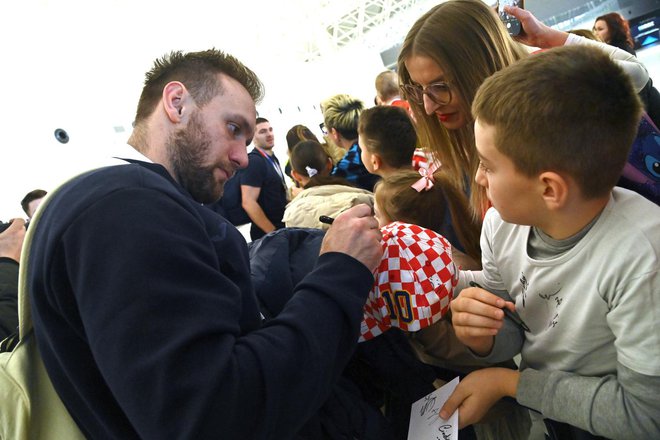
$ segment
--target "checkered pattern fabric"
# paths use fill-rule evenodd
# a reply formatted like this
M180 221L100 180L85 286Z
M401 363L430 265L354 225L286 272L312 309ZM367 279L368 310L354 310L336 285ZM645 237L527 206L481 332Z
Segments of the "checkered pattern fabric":
M458 278L457 269L451 257L451 247L445 238L431 230L415 225L395 221L381 228L384 254L375 274L375 281L364 308L364 316L361 326L360 342L373 338L393 327L412 332L417 331L438 321L448 310Z
M412 161L413 168L417 171L422 168L428 169L432 160L431 154L420 148L416 148L413 154Z

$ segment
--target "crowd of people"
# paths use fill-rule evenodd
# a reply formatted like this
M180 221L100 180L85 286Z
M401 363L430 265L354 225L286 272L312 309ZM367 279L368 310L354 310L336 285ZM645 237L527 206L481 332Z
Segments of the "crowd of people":
M26 221L15 218L0 235L0 340L16 331L18 266L26 263L35 338L53 387L86 438L326 438L405 439L411 403L457 375L462 379L437 416L446 419L458 409L461 439L528 439L535 425L550 439L660 438L660 331L660 209L650 192L627 190L620 182L645 117L653 115L653 86L645 66L637 60L629 31L617 13L597 17L592 33L552 29L526 10L507 6L505 11L520 21L522 33L511 38L496 11L480 0L449 0L433 7L416 21L403 40L396 71L386 71L375 77L376 105L369 109L360 99L341 93L321 101L323 139L299 123L287 131L287 160L274 156L275 128L255 111L264 91L258 76L235 57L216 49L194 52L172 52L154 61L138 102L133 131L117 165L83 173L50 193L44 207L37 208L46 191L31 191L21 203L29 219L38 214L28 261L20 261ZM235 227L249 223L251 243Z

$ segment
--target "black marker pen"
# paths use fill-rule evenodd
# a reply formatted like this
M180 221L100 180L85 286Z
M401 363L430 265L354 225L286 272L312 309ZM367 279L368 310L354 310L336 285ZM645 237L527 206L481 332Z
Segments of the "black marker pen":
M334 218L328 216L322 215L319 217L319 221L322 223L324 223L330 225L334 222Z
M507 317L522 328L525 332L531 332L530 328L526 325L522 319L518 316L516 312L511 312L508 308L504 307L502 309L506 317ZM475 287L483 289L483 287L474 281L470 281L469 284L471 287Z

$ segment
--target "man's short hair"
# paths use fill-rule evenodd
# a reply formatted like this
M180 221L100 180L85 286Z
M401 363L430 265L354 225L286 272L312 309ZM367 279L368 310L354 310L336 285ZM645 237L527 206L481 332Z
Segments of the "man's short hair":
M387 102L400 95L400 90L398 82L398 74L391 70L386 70L377 75L375 82L376 93L383 103Z
M407 113L403 108L392 106L379 106L364 110L360 115L358 130L361 137L361 148L378 155L387 166L394 168L412 168L412 159L417 142L417 138L414 127Z
M255 125L262 124L260 123L270 122L265 118L261 117L257 117L256 120Z
M534 176L544 171L553 171L570 176L580 187L583 197L592 198L605 195L616 185L625 164L640 121L642 105L627 74L601 49L582 46L566 46L552 49L532 55L492 75L479 88L472 105L473 116L480 121L495 128L495 144L499 151L509 157L519 171L528 176Z
M224 74L238 81L248 92L255 102L259 102L263 96L263 86L256 74L234 57L219 50L211 49L206 51L185 53L177 50L156 60L152 69L146 75L144 86L138 104L134 125L137 126L151 115L162 96L162 91L166 84L172 81L179 81L184 84L197 104L203 106L223 91L217 77L218 74Z
M27 193L21 201L21 206L26 215L30 216L29 209L29 205L32 201L40 199L46 196L47 192L41 189L36 189Z

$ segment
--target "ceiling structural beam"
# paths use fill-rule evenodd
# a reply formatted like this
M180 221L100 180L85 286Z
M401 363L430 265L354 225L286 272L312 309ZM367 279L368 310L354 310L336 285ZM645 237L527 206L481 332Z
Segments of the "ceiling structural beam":
M402 40L414 20L429 9L433 4L437 4L439 0L360 0L341 3L337 2L324 5L326 9L323 14L327 18L319 28L313 37L308 40L303 50L302 58L308 62L317 60L330 51L337 51L353 43L365 44L370 47L383 46L376 49L384 49ZM349 11L341 13L342 7ZM383 41L384 36L388 41Z
M415 5L420 0L363 0L358 6L332 23L326 24L326 29L336 47L343 47L356 40L361 39L368 31L385 23L393 17Z

